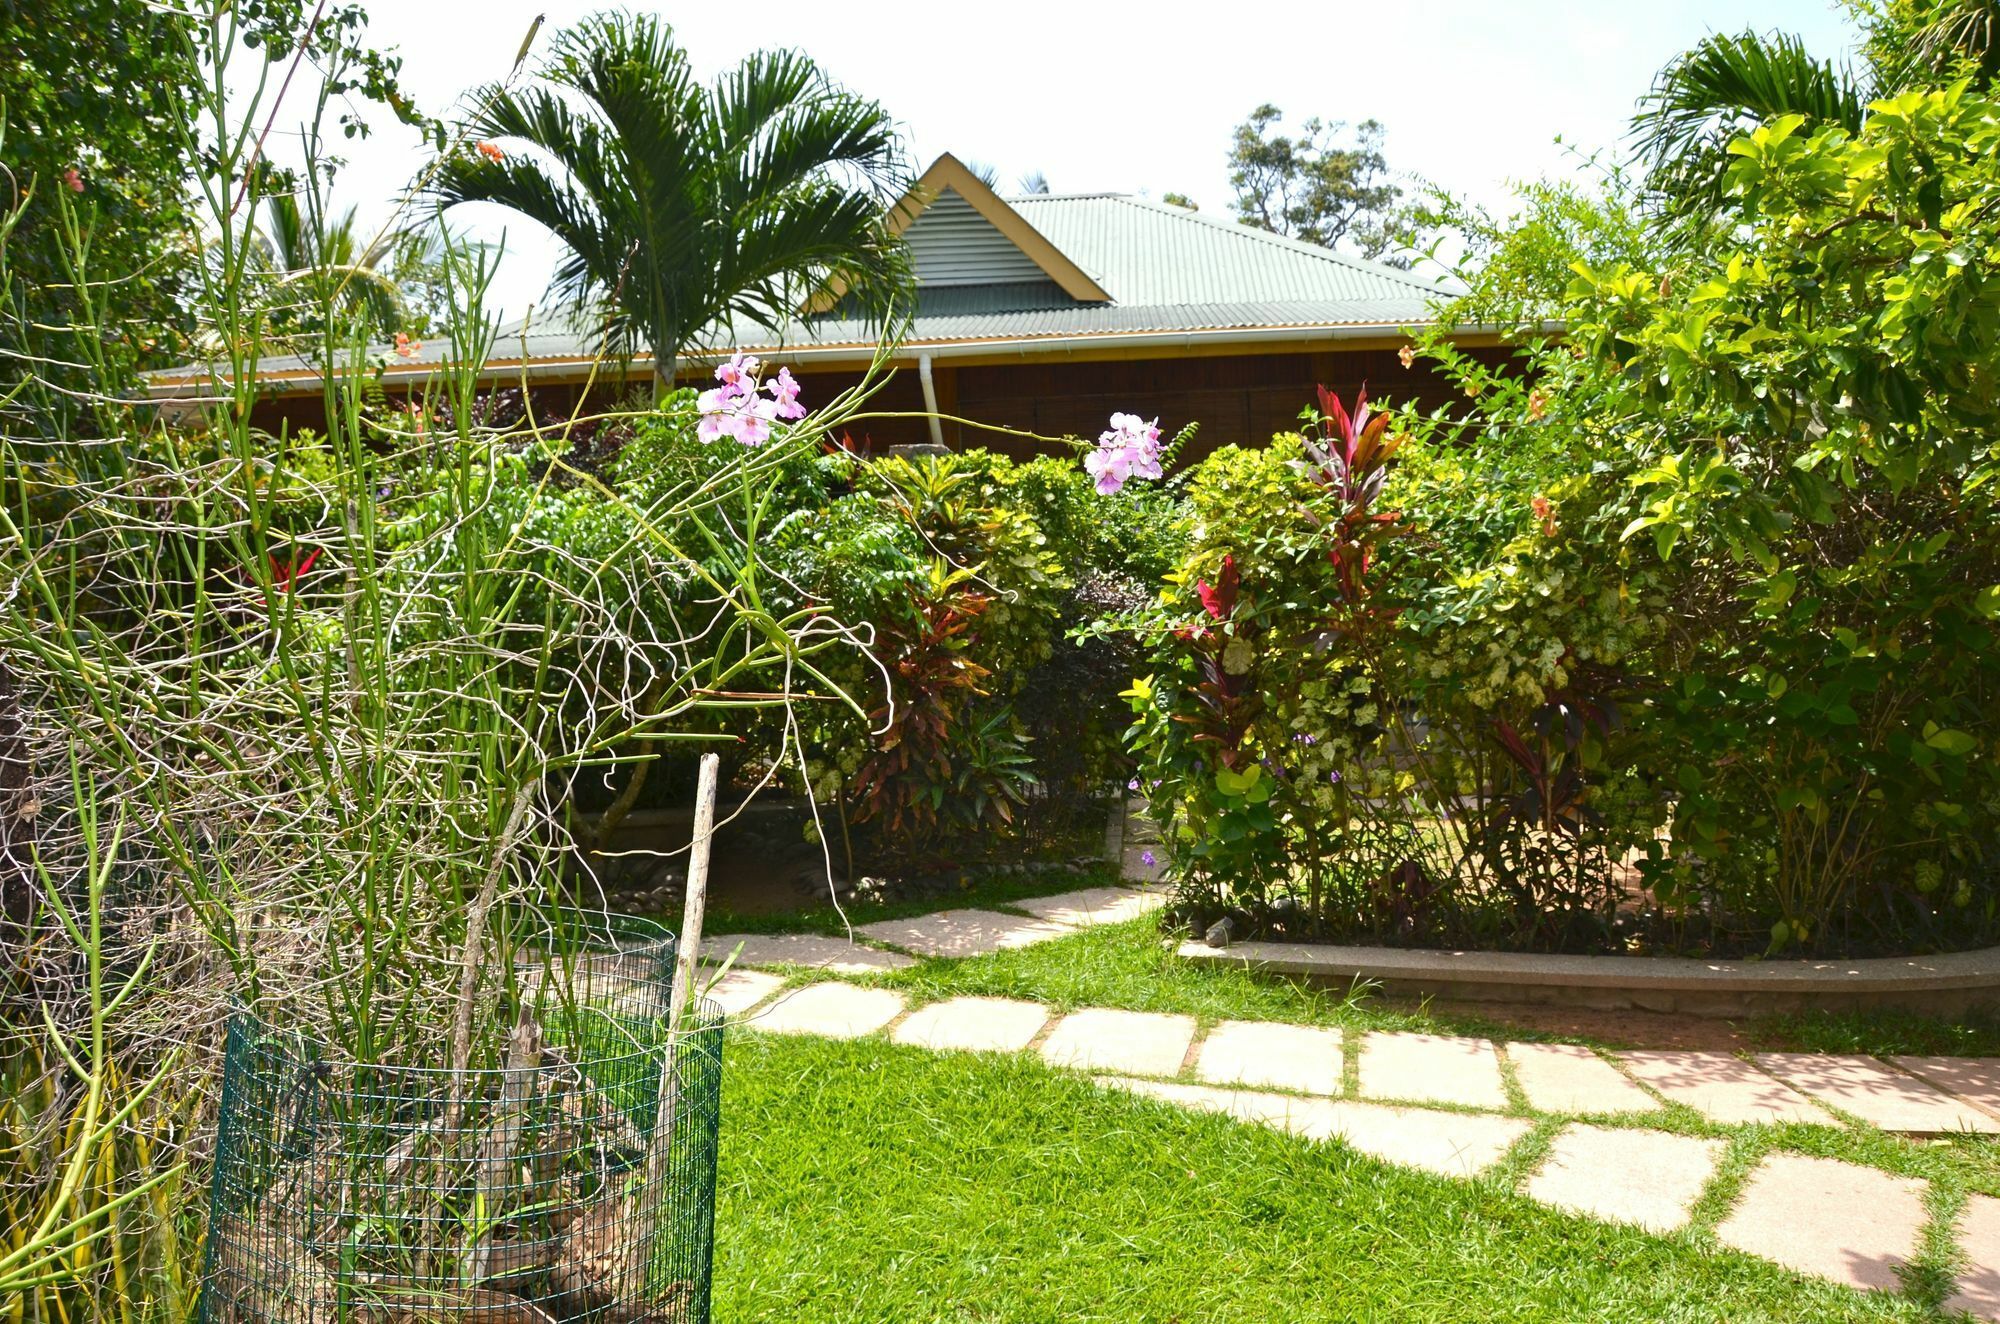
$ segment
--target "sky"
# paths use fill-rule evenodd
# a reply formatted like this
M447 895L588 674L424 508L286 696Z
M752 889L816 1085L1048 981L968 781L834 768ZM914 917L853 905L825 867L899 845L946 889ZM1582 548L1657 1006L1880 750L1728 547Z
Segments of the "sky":
M858 4L769 0L752 6L672 4L657 7L705 77L762 47L797 46L846 87L878 99L901 125L917 169L943 151L999 169L1003 195L1032 170L1044 173L1055 191L1183 192L1205 211L1229 212L1226 154L1232 128L1265 101L1285 111L1286 122L1379 119L1386 128L1385 156L1407 185L1424 179L1491 206L1505 204L1511 182L1576 170L1580 153L1618 149L1635 99L1670 57L1713 31L1789 30L1824 56L1851 54L1858 34L1833 0L1404 0L1400 3L1157 0L1153 4L1011 0L1002 5L908 4L862 10ZM403 55L405 86L428 111L446 111L470 88L505 75L535 14L547 13L538 48L562 25L599 6L540 0L369 0L369 42ZM456 209L452 224L479 239L507 241L493 296L511 316L541 300L558 247L550 235L511 213L485 206ZM414 134L390 124L358 144L348 142L334 202L379 225L423 158Z

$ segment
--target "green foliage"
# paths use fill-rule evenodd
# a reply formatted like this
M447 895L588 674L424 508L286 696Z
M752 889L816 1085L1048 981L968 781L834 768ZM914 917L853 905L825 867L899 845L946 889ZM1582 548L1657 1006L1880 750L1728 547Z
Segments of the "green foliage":
M1190 910L1244 907L1277 928L1609 950L1644 942L1732 951L1860 951L1968 945L2000 931L2000 773L1988 755L2000 733L2000 525L1994 503L2000 291L1987 276L2000 243L2000 106L1963 83L1876 102L1859 132L1785 116L1729 143L1731 208L1713 227L1737 241L1647 264L1581 262L1560 307L1568 338L1526 345L1520 371L1499 372L1434 339L1427 347L1474 404L1465 419L1399 417L1411 437L1382 489L1384 531L1360 581L1339 576L1341 507L1289 439L1263 454L1220 452L1191 481L1197 542L1154 622L1154 675L1130 696ZM1215 615L1225 572L1236 576L1235 606Z
M654 17L615 12L593 16L560 35L541 71L542 87L491 86L477 93L469 132L488 141L452 152L439 163L434 189L441 206L488 201L512 208L552 230L568 250L555 272L554 287L570 302L602 312L616 345L653 352L662 390L671 385L675 355L695 336L734 317L776 329L829 280L874 312L883 312L907 289L906 263L883 215L909 182L892 120L879 105L836 87L810 59L796 51L755 53L704 89L668 26Z
M1283 112L1268 103L1257 108L1234 132L1228 161L1237 219L1244 224L1331 248L1350 240L1364 257L1378 259L1405 243L1405 218L1398 204L1402 189L1393 183L1382 149L1385 129L1373 118L1358 124L1352 146L1340 144L1346 125L1307 119L1297 138L1270 134Z

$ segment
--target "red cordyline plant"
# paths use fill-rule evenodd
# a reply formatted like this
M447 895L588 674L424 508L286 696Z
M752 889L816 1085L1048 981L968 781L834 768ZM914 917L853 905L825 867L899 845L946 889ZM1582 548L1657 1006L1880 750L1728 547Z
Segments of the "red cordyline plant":
M1401 435L1389 435L1390 414L1369 411L1365 385L1358 392L1351 415L1337 396L1322 385L1317 389L1321 405L1320 440L1307 433L1302 439L1308 460L1302 464L1310 479L1336 493L1342 509L1331 529L1332 542L1327 553L1338 571L1346 605L1358 605L1370 594L1366 579L1373 563L1373 543L1383 535L1404 531L1400 511L1377 512L1373 509L1386 481L1389 463L1403 442Z

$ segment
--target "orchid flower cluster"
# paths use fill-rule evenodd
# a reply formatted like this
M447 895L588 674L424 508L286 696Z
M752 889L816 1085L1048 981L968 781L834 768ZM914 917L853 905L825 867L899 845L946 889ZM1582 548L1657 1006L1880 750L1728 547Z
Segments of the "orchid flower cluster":
M696 432L702 443L711 443L726 436L749 448L762 446L772 438L774 423L802 418L807 410L797 402L800 387L787 368L781 367L773 381L759 384L760 361L756 357L738 353L717 368L714 376L722 385L701 394L697 402L701 415Z
M1095 478L1097 491L1102 494L1116 494L1131 478L1157 479L1162 476L1160 433L1157 420L1147 421L1134 414L1114 413L1110 420L1110 428L1101 434L1096 449L1085 456L1085 468Z

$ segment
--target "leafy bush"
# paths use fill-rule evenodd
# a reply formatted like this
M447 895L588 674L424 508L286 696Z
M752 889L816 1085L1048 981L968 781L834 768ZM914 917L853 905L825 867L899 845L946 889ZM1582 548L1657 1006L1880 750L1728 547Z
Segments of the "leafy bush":
M1989 942L2000 927L2000 769L1987 754L2000 727L2000 535L1993 498L2000 290L1987 274L2000 243L2000 106L1959 87L1878 102L1860 134L1778 120L1732 146L1736 248L1683 256L1666 269L1582 265L1562 308L1568 339L1524 346L1518 372L1499 372L1432 344L1472 402L1466 419L1378 416L1356 429L1330 401L1317 436L1280 438L1268 452L1219 451L1191 479L1194 546L1146 622L1152 676L1134 687L1135 737L1194 920L1234 909L1275 932L1620 951L1642 943L1728 951L1865 951Z
M844 847L869 864L927 867L1009 842L1016 848L1060 849L1101 826L1101 797L1129 775L1117 694L1130 680L1131 649L1113 637L1078 635L1094 621L1145 600L1140 577L1166 565L1177 529L1171 499L1102 497L1074 461L1015 461L987 452L864 461L838 448L790 454L748 497L732 479L718 486L718 447L701 443L684 417L669 410L636 421L604 469L606 479L636 509L710 492L656 534L690 558L684 593L633 605L665 626L689 614L741 558L740 539L759 530L763 608L818 619L823 629L860 645L828 656L823 673L759 674L758 685L818 696L820 703L742 709L715 729L731 734L740 771L807 778L819 799L839 810ZM587 486L534 483L535 458L526 447L521 482L504 510L589 563L632 534L625 516L608 511ZM613 792L584 786L582 801L599 808Z

